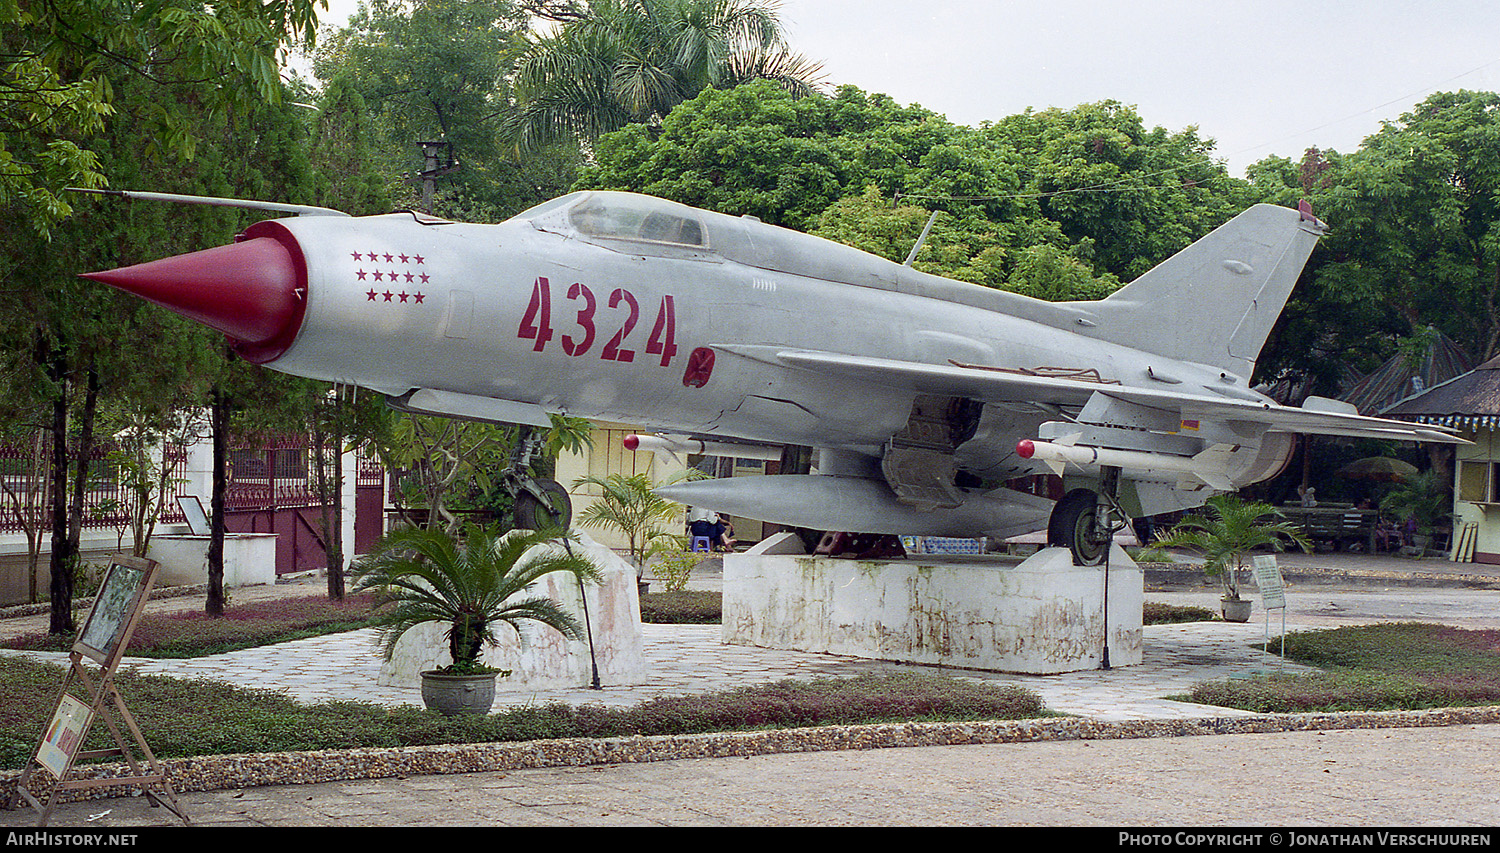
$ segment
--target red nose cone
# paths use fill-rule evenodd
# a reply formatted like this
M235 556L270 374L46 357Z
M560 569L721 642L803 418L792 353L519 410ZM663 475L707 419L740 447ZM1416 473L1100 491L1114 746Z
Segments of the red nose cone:
M1034 442L1028 439L1023 439L1018 442L1016 449L1017 454L1022 458L1028 459L1032 457L1035 451L1035 447Z
M86 274L82 276L121 289L218 330L232 338L248 358L254 352L269 358L277 357L295 335L305 307L305 276L300 259L293 256L293 250L274 236L261 236L247 241L114 270Z

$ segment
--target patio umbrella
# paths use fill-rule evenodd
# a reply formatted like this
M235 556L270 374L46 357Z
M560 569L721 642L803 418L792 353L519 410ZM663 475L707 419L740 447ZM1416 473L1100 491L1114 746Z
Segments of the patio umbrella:
M1401 481L1417 474L1419 470L1414 466L1401 460L1384 457L1367 457L1348 464L1338 470L1337 474L1341 477L1382 481Z

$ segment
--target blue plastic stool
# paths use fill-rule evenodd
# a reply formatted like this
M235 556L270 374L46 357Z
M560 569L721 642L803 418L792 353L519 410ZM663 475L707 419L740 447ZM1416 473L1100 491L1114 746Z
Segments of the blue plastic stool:
M691 551L696 552L711 552L711 541L709 537L703 536L692 536Z

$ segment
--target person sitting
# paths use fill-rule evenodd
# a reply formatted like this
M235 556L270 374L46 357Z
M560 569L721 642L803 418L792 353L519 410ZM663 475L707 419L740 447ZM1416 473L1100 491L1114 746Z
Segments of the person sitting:
M710 551L718 540L720 533L717 514L705 509L689 507L687 517L687 527L690 544L701 539L709 543Z
M737 541L733 538L733 526L728 517L722 514L717 514L717 520L714 525L712 542L715 550L726 552L733 552Z

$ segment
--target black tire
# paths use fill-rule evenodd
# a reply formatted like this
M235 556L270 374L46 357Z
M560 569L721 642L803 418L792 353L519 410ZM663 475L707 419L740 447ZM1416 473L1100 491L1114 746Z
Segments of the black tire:
M551 510L543 506L539 500L528 491L522 490L516 496L513 513L516 526L523 529L536 530L551 527L567 529L571 522L571 500L565 488L555 481L541 480L536 483L542 491L547 495L553 506Z
M1100 538L1097 533L1098 495L1092 490L1080 488L1070 491L1056 504L1050 518L1048 528L1048 545L1070 548L1075 566L1094 566L1102 564L1106 559L1110 542L1108 537Z

